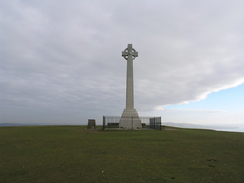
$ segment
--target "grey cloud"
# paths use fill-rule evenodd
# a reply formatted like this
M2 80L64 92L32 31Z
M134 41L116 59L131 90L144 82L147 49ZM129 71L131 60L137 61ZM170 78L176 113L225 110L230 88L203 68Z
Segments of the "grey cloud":
M244 14L242 10L243 2L220 1L214 2L210 1L198 2L186 1L182 2L172 1L153 2L149 1L101 1L92 1L2 1L0 24L1 28L0 59L0 79L1 107L5 117L1 119L16 122L13 114L19 114L16 105L34 111L31 120L38 116L45 122L66 122L68 118L77 123L82 119L94 116L98 118L103 114L119 115L123 110L125 103L125 75L126 63L121 56L121 51L131 42L139 53L139 57L134 61L135 97L135 103L138 111L151 111L157 106L200 100L210 92L229 87L243 78L243 24ZM31 115L23 110L22 120Z

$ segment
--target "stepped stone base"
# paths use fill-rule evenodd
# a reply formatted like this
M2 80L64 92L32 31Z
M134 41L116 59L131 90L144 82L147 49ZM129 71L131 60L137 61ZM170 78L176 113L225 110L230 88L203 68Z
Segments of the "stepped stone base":
M137 112L136 109L132 108L125 108L123 112L119 123L119 127L125 129L140 129L142 128L141 121Z

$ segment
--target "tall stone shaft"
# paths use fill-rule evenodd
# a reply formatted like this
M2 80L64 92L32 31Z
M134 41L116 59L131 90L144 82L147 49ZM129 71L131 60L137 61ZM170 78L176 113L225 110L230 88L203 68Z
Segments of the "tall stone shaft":
M137 56L138 58L138 53L132 46L132 44L128 44L128 47L122 52L122 56L127 60L127 65L126 84L126 107L123 112L121 118L119 125L121 128L128 129L138 129L142 127L141 125L141 121L135 108L134 107L134 95L133 76L133 61Z
M134 108L134 94L133 77L133 58L132 54L130 54L128 55L127 64L127 72L126 89L126 108ZM130 43L128 47L130 46L132 47Z

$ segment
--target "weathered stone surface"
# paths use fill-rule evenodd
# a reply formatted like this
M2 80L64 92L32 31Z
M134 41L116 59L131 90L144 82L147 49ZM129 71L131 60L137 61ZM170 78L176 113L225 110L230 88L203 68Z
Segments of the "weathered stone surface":
M88 119L88 122L87 129L96 129L96 123L95 119Z
M140 129L142 128L141 121L137 112L136 109L132 108L127 108L123 111L122 115L119 125L120 128L129 129Z

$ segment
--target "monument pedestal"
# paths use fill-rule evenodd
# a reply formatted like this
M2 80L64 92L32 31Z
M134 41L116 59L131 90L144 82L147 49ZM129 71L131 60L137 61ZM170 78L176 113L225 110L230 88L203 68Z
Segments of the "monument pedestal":
M141 121L137 112L136 109L132 108L125 108L123 112L120 120L119 125L120 128L129 129L140 129L142 128Z

